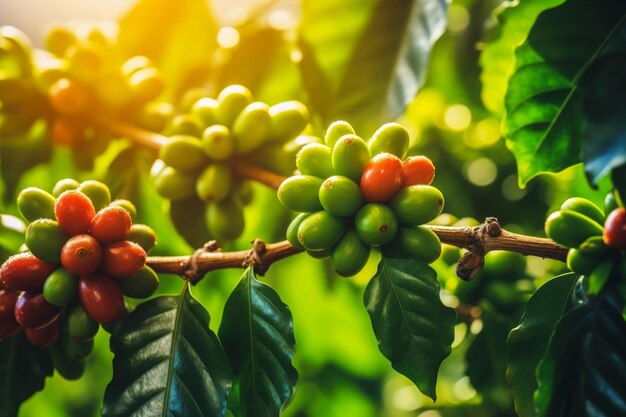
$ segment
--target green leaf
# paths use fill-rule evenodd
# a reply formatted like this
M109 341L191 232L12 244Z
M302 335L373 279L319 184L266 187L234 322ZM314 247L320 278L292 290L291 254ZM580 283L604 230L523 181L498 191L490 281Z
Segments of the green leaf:
M305 0L303 4L303 9L300 41L302 54L301 69L307 90L314 105L326 124L335 119L347 119L358 130L371 130L381 123L388 121L400 115L414 98L425 77L431 47L445 30L448 0L416 0L412 1L352 0L338 2L330 0Z
M542 173L560 171L579 162L584 124L584 117L580 84L588 69L595 61L610 52L608 46L614 38L618 37L626 16L626 3L616 1L570 0L564 4L540 14L525 43L517 48L515 71L509 80L505 101L507 114L504 125L504 134L517 160L519 181L522 186L532 178Z
M192 295L187 284L181 296L155 298L141 305L128 316L115 325L111 338L111 349L115 356L113 362L113 378L106 389L102 413L104 417L123 416L221 416L225 414L227 397L231 384L231 370L218 338L209 328L210 317L208 313Z
M281 411L293 398L297 377L297 373L291 363L295 350L295 343L292 318L289 308L281 300L278 295L271 287L256 280L252 269L248 268L237 286L227 300L218 334L234 370L235 389L239 394L237 399L228 405L240 417L263 417L278 416Z
M626 324L622 317L623 302L617 290L613 287L588 303L572 310L563 317L558 324L550 341L549 348L537 371L538 391L534 394L539 417L581 416L600 417L626 416L626 335Z
M532 25L542 11L562 3L565 0L526 0L522 1L504 1L494 12L494 17L498 23L491 34L491 38L485 44L480 55L481 74L480 76L482 87L481 97L483 102L488 109L495 113L500 114L504 113L504 97L509 77L513 69L515 61L514 49L525 40Z
M49 350L30 344L22 333L12 338L0 342L0 405L0 417L13 417L17 415L20 404L44 387L45 378L52 375L54 370Z
M442 360L450 354L453 340L456 317L454 310L443 305L439 297L440 287L434 270L427 265L413 260L388 258L384 255L379 264L377 273L369 282L364 295L364 302L371 319L373 329L378 341L379 348L385 357L390 360L393 368L409 378L422 393L436 401L435 390L438 370Z
M550 338L556 325L571 304L572 294L577 278L575 274L570 273L553 278L538 289L528 301L526 310L518 326L510 332L507 341L509 352L509 360L506 374L508 383L511 387L516 413L521 417L534 417L536 413L534 405L533 394L537 387L535 371L539 362L546 352Z
M210 67L212 55L216 48L217 25L206 1L202 0L184 0L173 2L163 2L159 0L140 0L120 21L120 43L126 56L144 55L154 60L166 78L167 97L170 99L178 97L191 87L201 86L206 79Z

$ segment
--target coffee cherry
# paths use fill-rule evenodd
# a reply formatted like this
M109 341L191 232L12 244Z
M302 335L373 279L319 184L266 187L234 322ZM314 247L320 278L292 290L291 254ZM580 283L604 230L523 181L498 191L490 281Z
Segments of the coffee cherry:
M610 247L622 250L626 249L626 209L622 208L617 208L608 215L604 224L603 239L606 245Z
M0 283L13 290L26 291L34 293L41 292L47 277L58 268L58 265L48 262L42 260L29 253L22 253L11 257L3 263L0 269Z
M10 319L14 321L14 315L15 305L20 294L20 292L16 290L10 289L4 289L0 291L0 321L5 321Z
M61 337L60 343L67 357L73 360L79 360L87 358L93 350L94 343L93 339L82 341L77 340L71 337L66 333Z
M311 143L306 145L300 150L296 156L296 166L302 175L310 175L322 178L327 178L334 175L334 169L332 163L332 156L331 149L327 146L317 143Z
M110 191L107 185L101 182L93 180L88 180L81 183L78 190L88 197L91 201L96 212L107 206L111 201L111 196Z
M230 131L226 126L220 125L212 125L207 127L202 134L202 143L205 152L211 159L221 161L229 158L233 154L235 147L235 140Z
M332 176L323 182L319 190L319 200L324 209L333 215L342 216L349 216L355 213L361 207L363 200L359 186L347 177L339 176Z
M310 215L310 213L300 213L291 221L287 229L286 234L286 239L295 247L302 249L305 249L298 239L298 230L300 225L304 219Z
M63 245L67 242L68 238L67 236L56 221L47 219L40 219L31 223L26 230L25 240L25 244L33 255L43 260L54 263L59 263Z
M208 202L218 202L223 200L230 193L232 182L232 175L229 167L220 163L213 163L204 169L204 170L196 182L196 193L201 200Z
M61 317L59 316L53 321L48 325L38 328L26 328L24 331L25 335L29 342L35 345L44 346L50 346L59 338L61 331Z
M51 351L53 364L55 368L62 377L68 380L78 380L85 373L85 359L77 360L69 358L65 353L61 344L58 343L53 345Z
M188 137L197 138L201 136L204 126L200 118L192 114L180 114L175 116L170 121L164 132L169 135L180 135Z
M287 209L298 212L306 212L311 213L323 209L319 200L319 189L323 182L321 178L312 176L300 175L296 175L288 178L280 184L277 194L280 201Z
M244 229L245 223L243 208L239 202L232 196L229 196L222 201L209 204L206 209L206 223L210 232L217 240L224 241L232 240L240 236Z
M237 117L234 121L232 127L232 133L236 140L235 152L239 154L249 153L258 147L267 140L270 134L271 124L268 105L261 102L255 102L246 106Z
M577 212L586 216L597 222L599 224L603 224L605 220L604 213L595 204L588 200L584 198L578 197L573 197L568 199L561 205L560 210L571 210Z
M152 295L157 289L159 284L159 280L158 276L154 270L148 266L145 266L132 275L128 277L118 279L117 282L123 294L128 297L135 298L146 298Z
M45 299L51 304L61 307L68 305L74 301L77 297L77 293L78 277L72 274L64 268L59 268L48 277L43 287L43 294Z
M142 224L133 224L125 239L138 244L148 253L153 249L157 242L157 238L156 234L153 229L146 225Z
M355 230L349 229L342 238L332 250L331 261L333 268L337 274L346 277L354 275L361 271L367 262L371 250L370 246L360 240Z
M580 250L575 248L571 248L568 252L567 259L567 267L572 271L582 275L590 275L598 266L602 262L602 258L594 257L589 257L583 254Z
M394 155L387 153L383 153L375 156L367 163L360 180L360 188L366 201L377 203L385 203L391 200L400 189L402 182L402 163L399 158Z
M18 297L14 311L16 320L23 328L37 328L45 326L57 318L62 313L62 308L53 305L49 303L44 299L43 294L33 294L25 292Z
M90 230L90 234L102 244L105 244L125 239L130 230L132 222L131 216L125 209L117 207L106 207L98 212L92 219Z
M191 113L201 119L204 126L210 126L217 125L217 112L218 102L211 98L206 97L202 97L193 104L191 108Z
M57 198L65 191L71 190L75 190L81 185L77 180L66 178L68 179L63 179L58 181L53 188L52 195ZM53 211L54 213L54 206Z
M145 265L146 257L146 253L142 247L135 243L127 241L119 241L111 244L105 247L101 267L105 273L114 277L127 277L133 274L139 270Z
M616 196L616 191L612 190L610 191L609 191L605 197L604 202L604 213L610 213L614 210L619 207L619 205Z
M169 166L166 166L153 177L153 182L158 193L162 196L173 201L183 200L192 196L195 194L196 182L196 174L185 174L180 172Z
M358 183L359 183L363 172L370 159L370 153L366 143L359 137L355 135L345 135L338 140L335 144L332 153L332 162L336 174L345 176Z
M79 295L81 303L90 318L99 323L106 323L117 320L123 316L125 312L124 302L122 293L116 281L112 277L102 273L97 273L86 277L82 277L79 282Z
M61 146L72 147L83 139L85 126L81 121L71 118L58 117L54 119L49 127L49 135L52 143Z
M423 226L419 226L414 228L400 227L395 238L390 244L388 250L396 254L401 254L406 257L427 263L431 263L438 259L441 254L442 248L441 242L438 236L429 229Z
M102 247L98 241L90 235L86 234L82 234L70 238L63 248L61 255L61 265L70 273L79 276L89 275L97 270L101 263L103 258L103 252Z
M217 121L221 124L227 126L232 126L237 117L246 106L252 102L252 94L246 87L239 85L230 85L223 89L219 94L217 98L218 104L216 110Z
M80 303L76 303L68 308L66 314L66 327L68 335L74 339L82 341L92 339L96 334L99 328L98 323L91 319L87 314L83 307Z
M123 199L116 199L109 204L108 207L117 207L122 208L127 211L130 216L131 216L131 220L136 218L137 216L137 210L135 206L131 201Z
M45 49L58 57L62 58L69 47L77 42L75 34L69 29L64 27L56 26L48 30L45 39Z
M171 136L170 140L161 149L159 155L164 162L178 171L184 173L192 173L197 171L204 167L209 161L204 149L201 141L196 137L184 135Z
M165 88L165 81L157 69L153 67L149 67L136 70L128 79L131 92L134 101L140 103L147 103L157 98L162 93Z
M61 78L49 88L49 98L53 109L59 114L66 116L74 116L84 114L89 110L93 103L93 98L89 89L76 82L66 78Z
M346 230L346 224L343 219L332 215L326 211L322 210L310 215L303 220L298 229L298 239L305 248L312 251L317 251L331 249L343 236Z
M435 173L435 168L431 160L424 156L413 156L406 159L403 163L402 172L403 170L403 179L402 186L403 188L408 186L420 184L425 185L430 185L434 179Z
M73 236L86 233L89 231L92 218L95 216L95 211L94 206L89 198L84 194L77 190L70 190L62 193L57 199L55 206L55 215L60 226L67 236Z
M409 144L409 135L406 129L398 123L388 123L383 125L376 131L368 142L368 146L372 155L376 155L382 153L389 153L394 155L400 159L403 159L407 151Z
M335 121L329 125L325 134L324 141L329 148L333 149L337 141L342 137L346 135L354 135L355 133L354 129L348 122L344 121Z
M54 208L56 200L53 196L45 191L35 187L28 187L20 192L17 198L17 205L20 212L27 221L31 222L41 218L54 219Z
M427 223L436 218L442 211L444 204L444 198L441 192L437 188L427 185L413 185L401 189L389 204L389 206L394 212L400 224L407 226L415 226Z
M307 107L299 101L285 101L277 104L269 108L269 113L271 121L270 140L284 142L286 142L296 137L303 131L307 124L309 119L309 113Z
M545 231L547 236L558 243L569 248L574 248L579 246L591 236L599 236L603 234L603 227L590 218L574 211L568 210L560 210L551 214L547 219L545 225Z
M330 259L332 254L332 248L328 249L326 249L314 251L310 250L306 250L307 255L308 255L315 259L322 260Z
M364 243L375 246L387 244L395 237L398 227L398 223L393 211L384 204L370 203L363 206L357 213L355 219L355 225L357 234Z

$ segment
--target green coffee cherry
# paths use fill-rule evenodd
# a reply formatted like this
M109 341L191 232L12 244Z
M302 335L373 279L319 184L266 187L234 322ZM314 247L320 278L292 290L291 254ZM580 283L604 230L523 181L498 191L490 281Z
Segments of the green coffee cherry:
M397 250L409 258L418 260L427 263L431 263L438 259L441 253L442 247L439 237L429 229L423 226L419 226L414 228L401 227L398 231L397 236L391 244L389 250Z
M76 180L67 178L68 179L63 179L57 182L53 188L52 193L53 197L57 197L65 191L77 189L81 184Z
M460 219L457 218L457 217L449 213L442 213L434 219L428 223L430 224L440 226L451 226Z
M45 261L55 263L60 263L61 250L69 237L62 231L57 222L49 219L38 219L30 224L26 230L25 241L25 245L34 256Z
M298 239L303 246L308 250L313 251L319 251L332 248L343 236L346 230L346 224L341 218L334 216L327 212L322 210L311 214L302 221L298 230Z
M289 242L295 247L302 249L305 249L298 239L298 230L300 225L305 218L309 216L309 213L300 213L291 221L287 229L286 233L286 237Z
M575 248L571 248L568 252L567 259L567 267L574 272L578 274L585 275L590 275L597 266L602 262L602 258L590 257L583 254L580 250Z
M376 131L368 142L371 155L376 155L380 153L390 153L403 160L409 147L409 135L406 129L402 125L395 123L388 123L383 125Z
M288 209L297 212L304 212L311 213L323 209L319 200L318 193L323 181L322 179L314 176L297 175L288 178L281 184L277 192L278 197L281 203Z
M515 282L526 275L526 258L522 255L517 253L506 251L491 251L485 255L484 262L484 267L481 274L482 279L487 280L493 280Z
M244 229L245 223L243 208L239 202L231 196L219 202L215 202L208 205L206 211L206 223L211 234L217 239L222 241L227 240L232 240L240 236Z
M158 276L154 270L148 266L145 266L134 274L128 277L120 279L117 282L123 294L128 297L135 298L146 298L152 295L157 289L159 284L159 280Z
M185 174L180 172L169 166L166 166L153 177L153 182L158 193L162 196L173 201L183 200L194 195L195 193L196 181L196 176L192 174Z
M355 219L355 225L357 234L362 241L367 244L377 246L387 244L393 240L398 229L398 223L396 217L390 208L383 204L372 203L368 203L361 208L357 213Z
M167 127L165 133L168 135L181 135L190 136L196 138L200 137L204 129L203 123L200 118L192 114L179 114L172 118Z
M319 200L323 208L331 214L339 216L349 216L355 213L361 206L363 202L360 187L349 178L342 176L331 176L324 181L319 189Z
M202 97L193 104L191 108L191 113L197 117L202 121L204 126L210 126L218 124L217 119L217 112L218 102L211 98L206 97Z
M331 149L327 146L316 143L311 143L304 146L298 153L296 157L296 166L302 175L311 175L323 178L327 178L334 175L334 169L332 163L332 156Z
M48 31L45 38L45 49L58 57L63 57L65 54L68 48L77 42L76 36L74 34L71 30L65 27L55 26Z
M461 249L455 246L446 244L442 244L441 258L445 263L449 265L453 265L457 263L460 259L462 255Z
M129 77L129 85L134 101L141 103L147 103L157 98L165 90L165 81L157 69L153 67L139 69Z
M286 144L272 143L266 143L247 156L247 157L253 165L260 167L280 175L288 176L292 175L295 169L295 156L299 149L293 149Z
M230 130L226 126L220 125L212 125L205 129L202 135L202 142L205 152L211 159L220 161L228 158L233 154L235 146L235 140L231 134Z
M63 268L59 268L49 275L44 284L43 291L43 295L46 301L56 306L63 307L69 305L78 298L78 277L73 275Z
M78 43L69 47L66 53L67 71L74 78L86 84L95 84L97 78L101 75L102 69L107 59L105 53L92 44L82 43Z
M601 236L592 236L584 241L578 248L582 254L587 257L594 258L602 258L609 254L613 250L607 246Z
M233 186L233 192L235 196L243 206L245 206L251 203L254 195L254 191L250 181L244 180L237 180Z
M68 358L78 361L79 360L87 358L93 350L94 342L92 338L86 341L79 341L74 339L70 337L66 334L64 334L60 342L63 346L64 351Z
M88 180L81 183L78 189L90 199L95 208L96 212L107 206L111 201L111 195L108 186L101 182L93 180Z
M255 102L246 106L237 117L233 123L232 129L232 133L236 140L236 152L240 154L247 153L257 148L266 141L270 134L271 124L268 105L261 102Z
M579 197L573 197L566 200L561 206L560 210L571 210L577 212L590 218L600 224L603 224L605 219L604 213L594 204L590 201L586 199Z
M388 205L394 212L401 225L408 226L415 226L427 223L436 218L442 211L444 203L444 198L441 192L437 188L427 185L413 185L400 190Z
M331 258L332 250L333 249L326 249L317 251L306 250L306 253L314 259L323 260Z
M359 238L357 234L353 229L349 229L344 235L337 245L332 250L331 261L333 267L337 274L345 277L354 275L363 269L370 255L370 246L362 242Z
M344 121L336 121L330 124L325 134L324 141L326 145L333 149L337 141L342 137L346 135L354 135L355 133L354 129L348 122Z
M209 159L205 153L202 142L195 137L182 135L172 136L170 141L163 146L160 151L160 158L168 165L182 173L191 173L199 170L209 163Z
M98 323L91 319L87 314L80 303L75 303L66 310L66 327L68 335L77 340L88 340L93 338L96 334L99 327Z
M605 197L604 202L604 212L608 214L609 213L610 213L614 210L619 207L618 204L615 194L613 190L610 190Z
M307 124L309 119L309 115L308 110L305 105L298 101L287 101L275 105L269 108L269 113L271 121L270 140L284 142L288 141L294 138L303 131Z
M137 210L135 206L131 201L123 199L116 199L109 204L109 207L119 207L125 209L130 215L133 220L137 217Z
M370 153L366 143L362 139L355 135L345 135L338 140L335 145L332 152L332 162L336 174L348 177L358 184L364 169L370 159Z
M246 87L239 85L230 85L223 89L218 96L217 99L218 104L216 110L217 121L221 124L230 127L241 112L246 106L252 102L252 94Z
M458 227L473 227L478 226L481 224L477 219L470 217L464 217L462 218L457 220L453 225L453 226Z
M138 244L144 249L146 253L149 253L154 247L156 245L157 239L156 235L153 229L146 225L142 224L133 224L130 229L125 239L129 241L134 242Z
M68 357L62 348L61 344L55 343L51 350L53 365L62 377L68 380L78 380L84 374L85 368L85 360L75 360Z
M174 114L174 108L171 103L161 102L151 102L144 106L143 106L137 118L137 123L144 128L157 132L162 131Z
M27 221L31 222L41 218L55 219L54 208L56 200L52 195L41 189L34 187L28 187L20 192L17 198L17 205L20 212Z
M603 235L603 227L590 218L574 211L568 210L561 210L553 213L547 218L545 225L545 231L548 237L560 244L567 247L572 248L577 247L590 237Z
M201 200L208 202L218 202L223 200L229 193L231 189L232 179L231 172L228 166L218 163L213 163L204 169L204 170L196 183L196 193Z

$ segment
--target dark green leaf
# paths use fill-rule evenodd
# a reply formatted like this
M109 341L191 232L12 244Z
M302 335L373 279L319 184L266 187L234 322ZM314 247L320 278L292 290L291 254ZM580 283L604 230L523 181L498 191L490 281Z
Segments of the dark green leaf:
M525 0L520 2L513 1L503 2L494 12L494 16L498 23L491 34L491 39L486 42L480 55L482 92L481 93L482 101L489 110L499 114L504 112L504 97L509 76L513 69L515 58L514 50L526 37L539 13L564 1L565 0Z
M353 0L339 2L328 0L308 0L303 3L303 13L300 43L306 46L301 51L308 54L300 61L304 80L312 78L318 82L328 81L329 85L306 85L313 102L327 124L332 119L345 118L359 130L363 129L370 130L382 122L388 121L403 113L405 108L414 98L424 79L431 47L444 31L448 0L397 0L391 1L371 0L367 1Z
M570 311L559 322L550 341L549 347L537 370L538 389L534 396L540 417L580 416L597 417L610 417L626 415L626 338L626 323L622 317L623 301L614 286L608 288L597 298L584 305Z
M142 304L128 316L117 323L113 330L111 338L111 349L115 356L113 363L113 378L106 389L102 416L161 416L210 417L225 415L227 397L231 384L231 370L218 338L209 328L210 315L191 294L186 284L183 294L177 297L159 297Z
M297 377L297 373L291 363L295 350L295 343L292 318L289 308L282 302L278 295L271 287L256 280L252 269L248 268L225 304L219 335L234 370L235 388L239 394L239 398L228 404L232 411L237 410L237 415L243 417L265 417L278 416L280 412L293 398Z
M20 404L44 387L45 378L53 374L53 366L49 351L47 349L34 346L27 341L22 333L17 336L0 342L0 405L0 417L13 417L17 415Z
M528 302L526 310L519 325L510 332L507 341L509 352L509 361L506 376L511 387L517 414L521 417L534 417L536 413L534 406L533 394L537 386L535 371L539 362L546 352L550 338L556 325L566 311L572 300L572 293L577 277L573 274L566 274L552 279L537 290Z
M525 43L516 50L515 72L510 78L505 100L507 114L504 126L504 133L517 160L520 184L525 184L533 177L545 172L557 172L581 161L580 156L584 124L581 82L590 66L598 59L611 52L609 47L619 34L626 17L626 3L618 1L570 0L564 4L540 14Z
M377 273L368 284L364 296L365 306L369 314L379 347L384 356L391 361L393 368L409 378L421 392L436 400L435 388L438 370L442 360L450 354L454 335L454 328L456 317L454 310L443 305L439 297L440 288L434 270L425 264L413 260L389 258L384 255L379 264Z

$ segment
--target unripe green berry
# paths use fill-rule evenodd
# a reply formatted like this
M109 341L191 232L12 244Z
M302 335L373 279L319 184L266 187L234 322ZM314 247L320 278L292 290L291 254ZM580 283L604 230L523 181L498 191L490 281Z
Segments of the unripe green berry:
M235 146L235 141L230 131L226 126L220 125L212 125L205 129L202 135L202 143L206 154L213 160L224 160L228 158L233 154Z
M348 122L344 121L336 121L330 124L324 136L324 141L326 145L333 149L337 141L342 137L346 135L354 135L355 133L354 129Z

